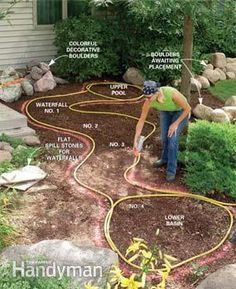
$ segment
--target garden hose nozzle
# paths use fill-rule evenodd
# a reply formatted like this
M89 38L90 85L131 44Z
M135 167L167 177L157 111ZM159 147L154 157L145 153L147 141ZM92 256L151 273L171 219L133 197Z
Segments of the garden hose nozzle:
M145 136L140 136L137 141L137 148L138 152L141 152L142 151L145 138Z

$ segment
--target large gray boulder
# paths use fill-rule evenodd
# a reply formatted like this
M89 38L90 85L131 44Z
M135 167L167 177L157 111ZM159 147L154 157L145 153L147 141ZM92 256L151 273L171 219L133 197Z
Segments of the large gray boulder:
M212 120L212 116L213 110L211 107L206 106L202 104L199 104L194 108L193 113L196 117L200 119L205 120L211 121Z
M43 62L42 61L39 65L39 67L43 72L44 75L46 73L51 70L50 69L49 65Z
M215 83L220 80L220 73L218 71L209 69L205 69L207 70L204 70L203 75L205 77L212 83L214 84Z
M215 122L226 123L230 123L230 118L228 114L222 109L216 109L212 112L211 117L212 121Z
M49 70L45 75L34 84L34 90L37 92L46 92L50 90L53 90L56 86L57 85L51 72Z
M33 96L34 92L34 90L33 85L29 82L31 81L25 80L21 83L22 87L22 88L24 92L27 96Z
M42 77L43 73L43 70L36 66L32 67L32 68L30 72L30 75L32 79L37 81L38 80Z
M8 87L0 88L0 99L4 101L5 102L10 103L16 101L20 98L22 94L22 90L21 85L20 83L16 83L9 86Z
M218 53L214 53L212 56L211 63L212 63L214 67L219 68L223 68L225 67L227 63L225 54L223 53L216 52Z
M123 77L124 81L128 83L135 84L133 85L138 85L142 86L144 82L144 78L139 70L136 68L131 67L131 68L128 69L125 73Z
M226 100L225 105L226 106L236 106L236 95L234 96L232 96Z
M198 75L200 76L196 76L195 79L199 81L201 83L202 89L206 89L210 87L210 83L208 79L206 77L202 76Z
M107 273L110 269L112 265L118 265L118 256L111 249L92 247L83 247L69 241L59 240L45 240L33 245L21 245L10 247L4 250L0 256L1 262L4 263L13 263L13 271L14 269L14 265L24 267L26 271L29 265L35 267L43 265L45 269L52 272L53 268L59 268L61 272L63 269L65 274L75 279L81 284L91 281L98 286L104 283L107 277ZM58 273L58 269L54 271ZM43 264L41 260L45 261ZM80 288L84 288L82 285Z
M209 275L205 280L201 282L199 286L196 287L196 289L235 289L236 287L236 264L232 264L224 267Z
M221 69L219 68L214 69L219 72L220 76L220 80L226 80L226 76L225 72Z

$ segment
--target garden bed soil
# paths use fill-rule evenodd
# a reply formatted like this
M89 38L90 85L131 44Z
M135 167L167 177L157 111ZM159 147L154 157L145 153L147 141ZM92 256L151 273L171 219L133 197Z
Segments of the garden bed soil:
M209 250L214 247L222 240L228 229L230 223L228 215L223 209L208 203L189 198L171 197L140 198L133 200L128 200L119 204L114 210L110 226L112 239L120 251L125 255L126 250L129 246L133 237L141 238L147 241L149 248L159 247L165 253L176 257L179 261L183 261L189 258ZM168 223L171 216L180 216L185 219L180 221L181 226L172 226ZM158 236L156 234L158 228L160 232Z
M129 202L121 203L115 210L111 226L111 232L115 242L124 253L132 237L141 237L147 240L151 245L157 242L167 253L175 256L182 260L189 256L202 252L217 244L227 229L227 216L222 210L215 206L188 199L174 199L154 198L135 201L143 202L146 210L128 210ZM45 162L45 155L42 160L49 175L47 181L51 184L55 184L57 189L29 195L27 206L22 209L22 217L18 214L12 218L24 232L18 241L22 243L29 243L51 238L79 240L97 243L94 233L98 222L100 223L100 232L103 239L100 244L107 246L102 230L103 218L97 216L102 207L107 210L108 206L103 197L103 204L99 203L94 193L88 193L82 186L68 184L69 177L65 178L65 172L72 163L66 162ZM132 149L135 127L137 121L124 117L104 115L83 114L68 110L68 108L61 108L59 114L45 115L42 109L37 108L34 101L29 108L29 112L40 121L59 127L81 132L94 138L96 145L95 152L79 170L77 176L82 182L111 196L115 200L123 196L147 194L151 192L141 188L129 185L123 178L123 173L134 161ZM175 191L188 191L183 183L184 168L179 167L177 178L175 182L170 184L165 182L165 169L155 170L151 165L155 158L160 157L161 145L159 137L160 132L158 124L156 133L147 142L141 161L137 168L131 172L130 177L138 180L138 182ZM35 97L43 97L41 101L65 101L70 105L76 102L103 99L90 93L80 94L52 99L43 98L49 95L67 94L80 91L82 87L79 83L57 87L54 91L46 93L36 94ZM127 113L139 118L143 101L134 104L116 105L97 104L94 110ZM56 142L58 136L64 136L63 132L53 132L30 123L30 126L36 129L43 146L47 143ZM179 213L186 216L186 222L182 228L167 228L163 219L165 215ZM208 92L203 91L205 104L215 108L223 105ZM22 104L29 98L23 97L20 101L8 105L13 108L20 111ZM104 85L91 88L99 93L110 95L109 91ZM158 114L151 112L147 118L154 123L158 122ZM128 96L133 98L141 93L133 87L129 92ZM85 129L83 125L87 123L98 124L98 129ZM124 143L125 147L113 148L109 146L110 142ZM193 108L198 102L197 93L194 93L190 103ZM225 259L216 262L213 267L216 268L229 261ZM75 155L81 155L83 151L74 149L70 152ZM147 124L144 129L144 134L150 133L151 129ZM158 227L161 231L157 239L155 233ZM73 108L88 109L86 106L79 107L79 105ZM89 111L93 109L89 104Z

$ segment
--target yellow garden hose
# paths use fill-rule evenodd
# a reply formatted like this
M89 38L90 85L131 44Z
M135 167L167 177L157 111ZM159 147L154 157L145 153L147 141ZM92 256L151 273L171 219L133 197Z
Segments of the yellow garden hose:
M133 103L142 99L142 95L131 99L122 99L108 96L92 91L93 86L117 84L116 82L100 82L89 84L86 88L86 90L78 92L61 95L38 97L28 102L25 109L27 116L35 123L47 128L59 130L88 138L91 141L92 147L90 151L80 164L74 169L74 177L78 184L106 198L109 202L111 207L106 216L104 224L104 231L107 242L114 251L117 252L121 259L131 266L140 269L140 267L128 261L119 250L114 243L110 235L110 225L115 207L122 202L133 199L144 198L152 198L174 197L189 198L206 202L219 207L228 213L229 219L229 225L226 234L216 246L208 251L192 257L177 264L172 266L172 268L176 268L204 256L208 255L216 250L225 242L229 235L233 225L234 219L233 215L227 206L236 206L236 204L230 204L218 201L202 196L189 193L166 190L148 187L147 190L154 192L153 194L129 196L120 198L117 202L114 203L113 199L107 194L89 186L80 181L77 176L77 172L81 167L89 158L95 150L96 144L93 138L86 134L77 131L56 126L37 120L29 111L29 107L33 102L44 99L52 99L67 96L75 96L89 92L94 95L101 97L106 100L93 100L77 102L69 106L70 110L78 113L104 115L110 115L128 118L137 121L138 118L130 115L114 112L83 110L80 108L85 105L104 104L114 104ZM132 185L138 186L138 184L129 180L128 175L131 169L137 166L140 160L141 155L139 154L134 163L124 171L124 177L127 182ZM146 136L145 140L149 138L156 130L156 126L152 122L146 121L144 123L152 127L151 132ZM130 84L127 86L139 89L141 88ZM151 270L155 272L160 272L161 269ZM74 108L79 106L79 108ZM120 84L124 83L117 83Z

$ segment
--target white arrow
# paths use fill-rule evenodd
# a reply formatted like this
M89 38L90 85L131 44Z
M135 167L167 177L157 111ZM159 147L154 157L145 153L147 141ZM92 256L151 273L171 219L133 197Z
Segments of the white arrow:
M192 77L192 81L193 79L195 84L196 85L199 96L198 99L199 99L199 103L202 104L203 100L203 98L202 98L200 90L196 83L195 79L192 73L184 61L187 60L195 61L200 62L201 65L206 66L207 66L207 64L205 60L200 60L202 61L195 59L181 59L182 64L184 65Z
M54 59L52 59L48 65L50 66L56 63L57 60L64 57L70 57L67 55L63 55L61 56L60 56Z

